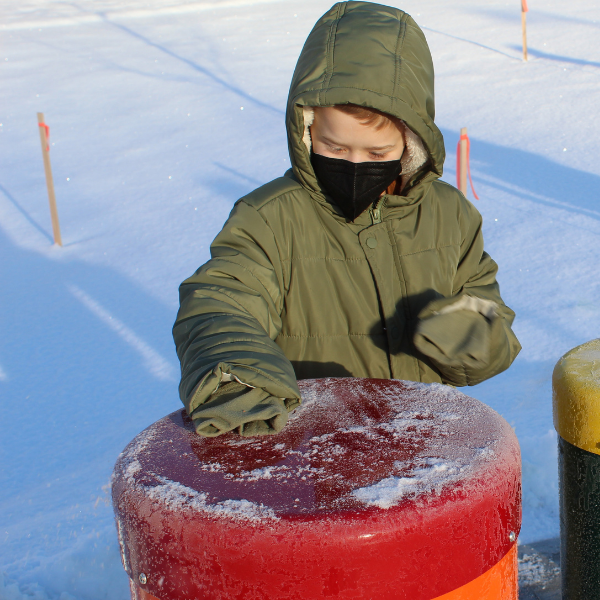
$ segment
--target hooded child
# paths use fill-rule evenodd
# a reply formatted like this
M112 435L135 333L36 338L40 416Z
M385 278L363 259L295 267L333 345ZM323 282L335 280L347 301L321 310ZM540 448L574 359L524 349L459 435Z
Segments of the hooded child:
M285 121L292 169L237 201L224 227L211 244L211 259L180 286L180 307L173 332L182 372L179 394L200 436L214 436L234 430L243 436L278 433L286 423L288 413L301 403L297 379L329 377L368 377L465 386L477 384L507 369L521 348L511 328L515 313L503 303L496 279L497 265L484 250L481 215L457 189L439 180L445 157L443 137L434 122L434 72L430 51L422 31L407 13L387 6L355 1L337 3L316 23L301 52L290 87Z

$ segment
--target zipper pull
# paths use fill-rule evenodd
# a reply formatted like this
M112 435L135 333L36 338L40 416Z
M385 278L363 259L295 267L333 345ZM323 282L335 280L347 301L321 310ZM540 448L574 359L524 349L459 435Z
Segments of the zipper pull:
M372 208L371 212L372 222L374 224L381 223L381 209L380 207L382 203L382 199L379 199L376 205Z

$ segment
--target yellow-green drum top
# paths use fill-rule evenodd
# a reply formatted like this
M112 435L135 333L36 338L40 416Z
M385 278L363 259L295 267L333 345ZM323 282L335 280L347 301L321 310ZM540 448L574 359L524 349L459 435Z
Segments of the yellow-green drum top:
M561 437L578 448L600 455L600 338L574 348L563 356L556 365L553 376L553 408L555 428Z
M553 376L553 411L555 427L558 433L561 537L562 592L563 600L600 600L600 338L575 348L563 356L556 365Z

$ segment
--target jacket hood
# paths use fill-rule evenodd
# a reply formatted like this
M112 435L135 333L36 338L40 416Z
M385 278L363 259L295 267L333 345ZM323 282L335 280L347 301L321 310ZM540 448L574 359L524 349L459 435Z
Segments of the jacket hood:
M398 9L368 2L352 1L337 3L320 18L309 35L301 52L291 83L286 112L286 123L290 156L295 177L308 189L321 196L322 192L310 163L310 154L304 141L304 107L323 106L351 103L380 110L403 120L409 129L420 138L429 156L427 179L432 180L441 177L445 155L443 136L434 123L434 70L430 51L423 33L410 15Z

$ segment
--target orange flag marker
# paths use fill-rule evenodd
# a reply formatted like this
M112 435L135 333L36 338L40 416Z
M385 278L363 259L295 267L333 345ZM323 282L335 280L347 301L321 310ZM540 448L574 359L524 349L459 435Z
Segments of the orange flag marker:
M456 170L457 180L457 186L466 198L467 192L467 175L469 180L473 194L476 200L479 200L474 188L471 176L470 167L470 141L467 132L467 128L462 128L461 131L460 139L457 146L457 166Z
M46 181L49 200L50 210L55 245L62 246L62 241L59 222L50 160L49 151L49 126L45 123L43 113L37 113L40 136Z
M523 47L523 57L526 62L528 60L527 49L527 35L526 14L528 10L527 0L521 0L522 29Z

